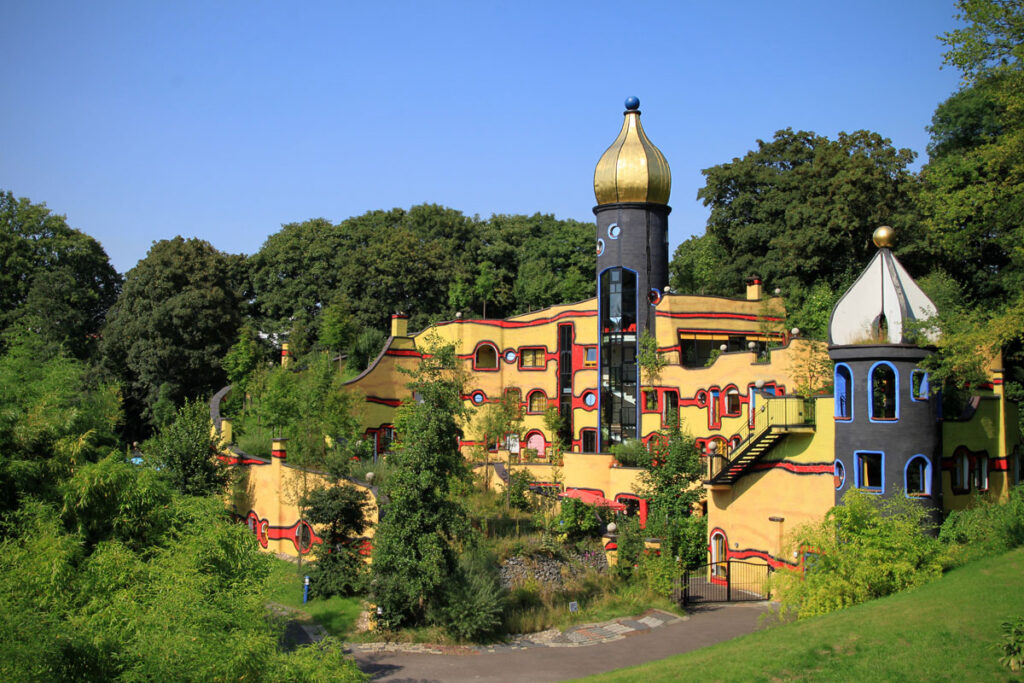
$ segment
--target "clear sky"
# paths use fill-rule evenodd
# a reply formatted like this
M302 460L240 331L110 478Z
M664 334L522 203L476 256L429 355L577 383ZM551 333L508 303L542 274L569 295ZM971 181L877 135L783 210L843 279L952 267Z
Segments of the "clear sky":
M435 202L472 214L543 212L592 222L594 165L618 133L625 96L639 96L646 131L673 168L671 246L703 231L708 212L695 197L704 180L699 170L740 156L781 128L805 129L832 137L841 130L872 129L925 157L926 127L936 106L958 87L958 72L940 67L943 48L935 36L956 26L952 0L656 2L306 2L292 1L196 2L3 0L0 11L0 187L66 215L71 225L101 240L117 270L125 272L144 256L152 242L179 234L204 238L225 252L254 253L282 224L323 216L335 222L367 211Z

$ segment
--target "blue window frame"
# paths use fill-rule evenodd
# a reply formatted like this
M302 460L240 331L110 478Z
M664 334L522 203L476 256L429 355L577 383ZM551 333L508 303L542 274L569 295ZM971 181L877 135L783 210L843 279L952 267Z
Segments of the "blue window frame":
M885 361L881 361L874 364L870 370L868 380L868 391L869 419L873 422L895 422L899 420L899 373L891 363Z
M880 494L885 491L885 453L874 451L854 451L854 465L855 487L866 492Z
M926 497L931 495L931 482L932 476L931 461L923 455L919 454L911 458L904 467L904 488L906 497Z
M838 490L842 488L845 484L845 478L846 476L845 467L841 461L837 459L834 464L834 478L835 488Z
M840 363L835 366L834 382L835 418L842 420L853 420L853 381L851 369L846 364Z
M923 370L916 369L911 372L911 399L914 401L928 401L930 390L928 373Z

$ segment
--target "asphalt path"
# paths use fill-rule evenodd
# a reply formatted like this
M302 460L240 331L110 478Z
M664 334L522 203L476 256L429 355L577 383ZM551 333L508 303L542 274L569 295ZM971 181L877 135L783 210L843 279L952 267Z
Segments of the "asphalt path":
M629 634L621 640L578 647L542 647L519 650L457 655L355 652L355 659L363 671L372 675L374 681L401 682L442 682L485 681L506 682L527 681L533 683L568 680L653 661L705 647L753 632L759 628L759 617L769 609L765 603L733 603L701 606L691 610L688 619L646 631Z

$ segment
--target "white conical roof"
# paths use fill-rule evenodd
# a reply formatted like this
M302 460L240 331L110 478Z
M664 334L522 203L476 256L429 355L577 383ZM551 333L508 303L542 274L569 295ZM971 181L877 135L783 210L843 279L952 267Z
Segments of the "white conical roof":
M877 343L890 344L909 343L907 322L929 319L937 314L936 306L909 275L887 246L882 246L854 284L839 300L832 311L829 329L830 343L834 345L847 345L863 343ZM938 333L933 327L919 331L930 343L937 341Z

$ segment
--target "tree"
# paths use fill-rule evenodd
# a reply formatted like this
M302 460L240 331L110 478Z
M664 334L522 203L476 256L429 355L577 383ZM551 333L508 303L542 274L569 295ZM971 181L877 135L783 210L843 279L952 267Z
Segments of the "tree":
M223 386L226 378L221 361L230 348L241 321L237 284L228 277L229 259L204 240L176 238L154 243L147 255L128 273L122 294L110 311L102 342L104 362L109 371L121 378L125 390L126 408L135 431L144 432L146 422L155 426L154 408L162 393L172 406L179 406L189 397L204 397Z
M246 323L241 328L236 342L229 350L222 363L227 379L236 395L242 398L243 413L247 405L247 396L251 382L257 370L265 366L270 357L266 344L261 341L252 323Z
M484 486L489 489L490 479L490 462L489 451L493 444L498 444L501 448L509 435L514 435L518 438L522 423L521 408L519 404L519 391L508 391L507 387L500 400L487 406L477 414L476 428L483 444L481 448L484 465ZM506 486L506 509L510 507L511 479ZM507 470L511 478L512 453L509 449L507 457Z
M99 383L95 375L85 363L70 357L60 349L40 350L39 334L23 331L10 338L7 351L0 356L0 515L19 506L29 497L52 502L58 498L57 483L73 473L80 467L103 457L121 447L115 431L122 418L120 399L116 387Z
M214 434L208 406L203 400L187 400L177 411L173 421L160 429L143 447L147 463L162 473L176 490L185 495L216 495L222 493L228 480L228 471L225 465L216 457L219 451L219 437Z
M62 344L74 357L85 358L94 350L96 338L108 310L117 298L122 279L110 264L106 253L96 240L68 226L65 217L51 213L44 204L33 204L26 198L15 199L12 193L0 190L0 333L18 319L40 333L45 343Z
M957 3L958 17L968 25L939 37L948 46L944 62L962 70L965 86L938 107L929 130L932 136L929 162L922 170L921 204L931 252L946 272L953 274L982 305L1017 296L1024 284L1024 257L1019 246L1024 237L1024 39L1024 4L1000 0L963 0Z
M722 263L726 262L728 256L713 234L706 234L691 237L677 246L669 266L672 290L679 294L693 294L702 295L715 293L719 291L716 272Z
M399 410L395 426L400 439L390 457L392 471L382 487L382 494L389 501L384 509L375 535L372 567L374 599L379 608L378 622L385 630L423 623L429 611L441 608L448 594L448 583L458 576L457 549L471 531L463 504L451 494L453 480L467 481L469 474L457 444L461 433L456 421L467 416L461 396L463 383L459 373L453 345L440 346L433 340L408 385L415 399L403 404Z
M662 553L674 558L679 557L685 566L696 566L704 561L706 545L706 524L704 518L693 514L704 493L701 483L703 468L693 437L676 425L656 440L652 450L652 456L644 465L636 490L638 495L647 499L649 507L648 528L654 533L662 537Z
M960 0L957 17L967 24L940 37L947 47L945 63L959 69L964 77L963 88L937 107L931 124L930 160L922 170L920 201L929 252L937 267L929 294L936 298L940 315L934 323L941 331L938 352L926 361L932 372L934 386L943 386L945 399L968 383L985 380L989 361L1002 352L1007 371L1007 395L1022 396L1021 350L1024 343L1024 253L1019 247L1024 239L1024 57L1024 6L1017 0Z
M874 253L870 237L874 229L883 224L895 227L901 238L901 254L915 252L914 212L911 193L913 177L907 169L915 154L907 149L896 150L888 139L870 131L841 132L835 141L807 131L779 130L771 141L757 140L757 148L741 158L703 170L707 183L697 194L711 210L706 232L717 244L696 242L683 253L695 252L692 259L707 258L700 254L715 253L720 259L711 273L701 276L700 287L708 293L734 296L747 276L758 275L771 286L781 287L791 299L789 307L798 308L803 291L820 281L837 288L847 285Z

